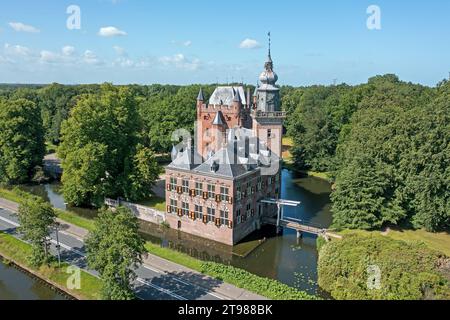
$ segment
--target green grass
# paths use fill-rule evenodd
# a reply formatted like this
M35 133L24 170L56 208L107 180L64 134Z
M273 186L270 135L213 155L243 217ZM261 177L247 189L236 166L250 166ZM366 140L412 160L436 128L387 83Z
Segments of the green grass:
M81 285L79 290L67 288L67 281L71 274L66 272L69 265L64 263L60 267L55 263L37 268L30 265L28 261L28 257L31 253L31 245L17 239L10 235L0 232L0 254L9 260L26 269L34 272L37 276L61 287L66 289L71 294L81 299L92 300L100 299L102 284L101 280L94 276L82 270L81 271Z
M380 234L380 233L388 237L396 240L400 240L411 243L418 242L422 242L429 248L441 252L450 258L450 234L445 232L438 233L434 233L428 232L424 230L410 230L390 229L386 232L376 231L352 230L345 230L338 233L344 236L347 235L356 234L361 235Z
M0 198L4 198L4 199L18 203L20 203L24 197L20 192L18 189L8 190L9 189L0 188Z
M93 231L95 226L94 227L95 223L94 220L85 218L80 216L73 212L56 209L57 214L58 218L64 221L89 231Z
M94 229L94 220L88 219L80 216L72 212L59 209L55 209L57 214L58 218L81 228L91 231ZM0 197L14 202L19 203L25 198L30 197L34 197L31 194L17 189L8 190L6 189L0 189Z
M296 300L311 299L317 298L307 294L294 288L290 287L275 280L257 276L241 269L217 263L201 261L186 254L148 242L144 245L148 252L162 258L181 265L214 278L266 297L270 299Z
M434 233L428 232L424 230L406 230L402 231L398 230L390 230L387 234L388 237L398 240L402 240L406 242L423 242L431 249L439 251L450 257L450 234L445 232L441 233Z
M194 258L186 254L170 249L161 247L161 246L146 241L145 247L148 252L162 258L170 261L184 266L199 272L201 272L202 261Z
M137 203L141 205L156 209L156 210L164 212L166 211L166 203L165 199L155 196L153 196L149 199L138 202Z

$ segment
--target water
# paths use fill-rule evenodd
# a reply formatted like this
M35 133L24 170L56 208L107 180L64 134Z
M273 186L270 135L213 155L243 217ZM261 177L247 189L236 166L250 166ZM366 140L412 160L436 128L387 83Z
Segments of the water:
M244 240L245 243L239 246L244 247L250 244L250 248L261 239L266 238L265 242L260 245L246 257L237 256L231 247L216 242L210 241L173 230L166 230L153 224L141 223L141 233L145 239L182 252L203 260L220 262L242 268L258 275L276 279L282 282L313 294L323 295L317 284L317 262L318 256L315 236L305 234L302 240L297 239L295 231L291 230L284 230L282 236L276 236L274 227L268 226ZM311 177L302 177L288 170L282 170L282 198L292 200L301 201L301 205L297 208L285 207L285 216L309 221L325 228L331 224L332 218L330 211L330 198L331 188L330 184L323 180ZM68 209L88 218L96 217L96 210L72 208L67 208L61 195L59 183L40 186L26 186L21 189L39 195L60 209Z
M0 300L65 300L66 298L52 289L41 281L11 266L5 265L0 259Z

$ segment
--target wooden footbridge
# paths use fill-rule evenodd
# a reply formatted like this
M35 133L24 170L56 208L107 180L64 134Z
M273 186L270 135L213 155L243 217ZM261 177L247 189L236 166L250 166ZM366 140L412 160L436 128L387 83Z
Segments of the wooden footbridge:
M283 210L284 206L292 206L297 207L301 203L297 201L284 200L280 199L265 199L260 201L261 203L272 204L277 205L278 209L277 218L271 218L267 217L263 218L263 223L277 226L278 229L286 228L295 230L297 233L297 237L301 238L303 233L307 233L316 235L324 237L327 241L332 238L342 239L342 236L331 232L327 229L306 221L299 219L288 217L284 217Z

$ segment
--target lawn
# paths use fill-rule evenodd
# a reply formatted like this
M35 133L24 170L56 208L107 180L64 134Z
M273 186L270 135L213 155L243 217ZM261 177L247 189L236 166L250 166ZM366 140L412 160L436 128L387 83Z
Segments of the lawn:
M58 218L74 225L85 229L89 231L95 230L94 229L94 224L95 224L94 220L85 218L80 216L73 212L56 209L57 214Z
M424 230L408 230L390 229L386 232L376 231L350 230L346 230L338 233L343 235L355 233L365 235L372 233L382 234L396 240L401 240L407 242L422 242L429 248L441 252L450 258L450 234L445 232L438 233L434 233L428 232Z
M4 199L18 203L22 202L23 196L17 193L17 190L10 190L2 188L0 188L0 198L4 198Z
M164 212L166 211L166 203L165 199L153 195L150 199L145 200L138 202L137 203L141 205L156 209L156 210Z
M406 242L416 241L421 241L425 243L429 248L439 251L450 257L450 234L445 232L439 233L434 233L428 232L424 230L406 230L402 231L398 230L394 230L390 229L387 236L397 240L402 240Z
M186 254L170 249L161 247L160 245L157 245L150 242L146 242L145 247L148 252L162 258L170 261L184 266L199 272L201 272L202 261L194 258Z
M10 235L0 232L0 254L8 260L12 261L18 265L34 273L41 278L46 280L53 284L55 284L62 288L66 288L67 291L79 298L85 300L96 300L100 299L100 294L102 286L102 283L100 279L82 270L80 274L81 278L80 283L80 289L68 289L67 286L68 278L73 274L67 273L67 269L70 265L64 263L59 268L56 262L49 265L38 268L32 267L28 262L27 257L31 254L31 249L30 245Z

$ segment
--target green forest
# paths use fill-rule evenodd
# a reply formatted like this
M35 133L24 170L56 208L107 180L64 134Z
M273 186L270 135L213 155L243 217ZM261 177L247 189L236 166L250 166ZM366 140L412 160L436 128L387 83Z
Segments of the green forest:
M337 229L362 229L371 230L393 225L423 228L429 231L447 230L450 224L450 82L445 80L433 87L403 82L397 76L390 74L371 78L364 84L353 86L347 85L299 87L282 86L282 108L289 113L286 123L287 135L294 140L293 157L295 169L326 172L333 182L332 209L334 218L333 227ZM69 203L76 205L98 205L105 196L113 197L122 196L128 199L137 200L148 197L150 188L161 171L156 159L168 153L172 145L171 134L175 129L184 128L192 131L196 115L196 96L201 86L207 98L217 85L193 85L185 86L163 85L140 85L114 86L110 84L96 85L69 85L52 84L43 86L35 85L0 85L0 184L15 184L28 182L40 175L45 146L48 152L57 150L65 171L63 176L64 194Z

